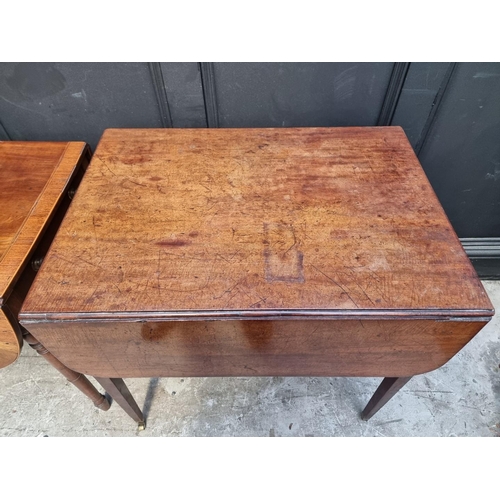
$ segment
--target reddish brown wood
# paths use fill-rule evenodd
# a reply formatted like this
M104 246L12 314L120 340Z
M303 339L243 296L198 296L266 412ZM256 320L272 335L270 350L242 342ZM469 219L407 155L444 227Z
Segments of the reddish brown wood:
M241 321L99 322L63 322L33 323L29 325L44 341L49 350L74 370L100 377L266 376L410 376L430 371L443 365L475 335L485 322L418 320L278 320Z
M36 275L36 269L32 264L32 260L42 261L51 243L70 202L67 193L76 189L90 160L90 149L84 143L28 142L0 142L0 369L17 359L22 345L23 335L17 317L27 293ZM74 385L93 401L98 408L105 410L109 409L109 403L82 374L69 369L56 358L41 344L25 331L25 339Z
M34 337L28 332L24 330L24 338L29 345L64 376L71 383L89 398L97 408L106 411L110 408L110 404L108 400L96 390L96 389L85 376L70 369L63 364L56 358Z
M116 378L106 378L96 377L96 379L113 399L117 402L132 419L137 422L142 430L145 428L145 420L143 415L137 404L133 398L123 380Z
M18 328L16 316L19 309L18 298L10 299L18 286L26 290L26 284L20 277L28 264L62 201L69 185L74 179L83 163L88 160L89 153L84 143L29 142L6 141L0 143L0 341L0 368L12 363L18 357L22 343L22 337Z
M68 143L57 142L47 143L26 143L10 142L0 142L0 166L1 170L0 197L2 201L2 215L0 219L0 261L16 242L20 231L26 221L29 217L38 199L43 192L55 168L64 154ZM82 145L80 144L79 148L81 153Z
M399 377L397 378L385 378L377 389L365 408L362 413L362 420L368 420L386 404L402 387L408 383L411 377Z
M136 313L140 318L176 318L210 312L213 318L238 318L249 313L255 317L293 315L298 311L321 311L328 314L357 315L410 313L423 315L492 315L491 304L442 209L402 129L398 127L375 128L106 130L56 240L34 291L30 294L23 317L92 320Z
M0 223L0 299L5 303L33 252L43 235L81 165L89 154L88 148L84 143L72 142L67 143L23 142L0 142L0 166L2 173L0 184L1 215Z
M372 128L107 130L20 314L21 320L55 355L73 369L102 377L216 375L338 375L407 377L439 367L460 350L493 316L492 305L433 191L401 127Z
M20 353L22 344L22 337L18 323L15 316L7 305L2 306L4 307L0 307L0 368L7 366L17 359Z

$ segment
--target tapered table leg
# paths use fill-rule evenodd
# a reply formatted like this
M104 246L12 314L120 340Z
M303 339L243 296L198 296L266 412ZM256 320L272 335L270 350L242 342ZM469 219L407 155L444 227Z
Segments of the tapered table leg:
M74 371L67 367L56 358L34 337L27 330L23 329L23 337L26 342L65 377L66 379L76 387L92 401L96 407L106 412L110 407L110 402L101 394L98 391L84 375Z
M145 427L145 421L142 413L122 378L106 378L94 377L98 382L129 416L138 423L139 430L143 430Z
M368 420L378 411L402 388L412 377L400 377L394 378L386 377L379 386L363 411L361 416L363 420Z

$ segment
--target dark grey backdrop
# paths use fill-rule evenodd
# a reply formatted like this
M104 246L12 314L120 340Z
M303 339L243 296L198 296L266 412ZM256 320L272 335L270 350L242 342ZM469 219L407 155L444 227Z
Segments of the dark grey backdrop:
M110 127L222 127L400 125L404 128L449 218L481 275L491 277L500 275L500 63L1 63L0 68L0 140L80 140L88 142L94 149L103 130Z

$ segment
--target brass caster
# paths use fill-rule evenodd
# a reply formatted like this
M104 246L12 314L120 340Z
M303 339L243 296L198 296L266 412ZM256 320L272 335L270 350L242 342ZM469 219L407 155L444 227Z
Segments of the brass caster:
M138 425L138 431L142 431L145 430L146 426L145 422L140 422Z

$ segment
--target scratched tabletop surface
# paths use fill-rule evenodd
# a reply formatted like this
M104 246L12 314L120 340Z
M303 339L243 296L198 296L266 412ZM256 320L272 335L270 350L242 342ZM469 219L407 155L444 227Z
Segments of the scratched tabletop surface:
M196 313L217 317L261 317L300 314L396 314L411 311L423 315L491 315L492 305L434 193L401 127L379 127L373 128L207 129L109 129L105 133L24 305L22 316L26 319L103 319L117 317L181 317Z

